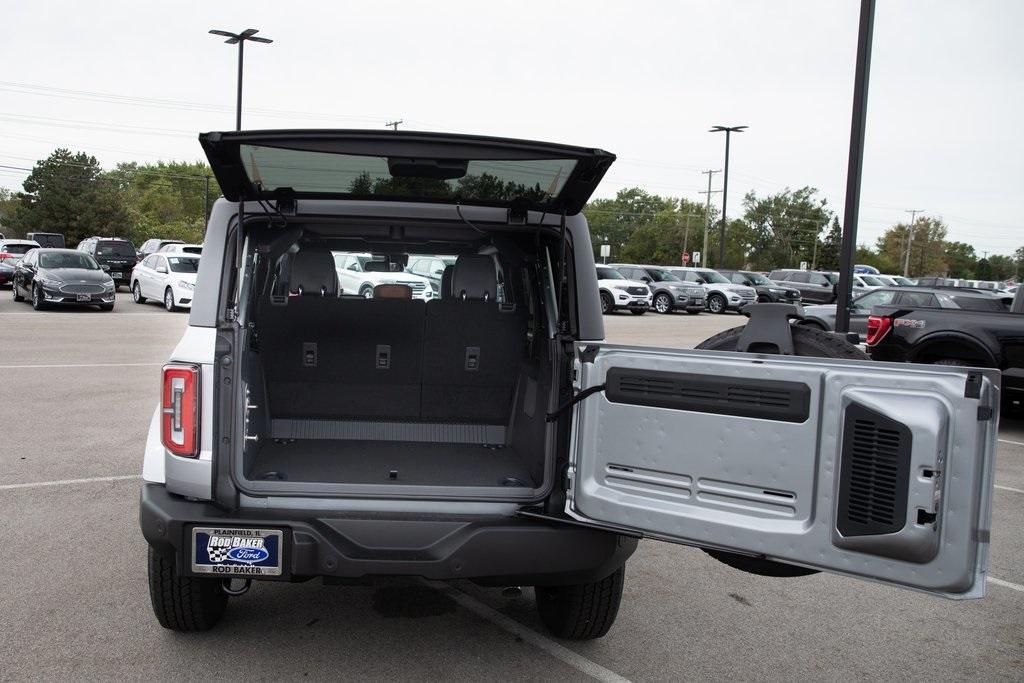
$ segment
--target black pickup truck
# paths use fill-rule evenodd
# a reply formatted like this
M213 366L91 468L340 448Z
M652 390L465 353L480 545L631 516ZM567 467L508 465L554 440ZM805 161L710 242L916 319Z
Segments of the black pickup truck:
M876 360L997 368L1002 371L1004 406L1020 407L1024 400L1024 313L927 308L911 308L904 306L876 306L868 320L866 345L868 353Z

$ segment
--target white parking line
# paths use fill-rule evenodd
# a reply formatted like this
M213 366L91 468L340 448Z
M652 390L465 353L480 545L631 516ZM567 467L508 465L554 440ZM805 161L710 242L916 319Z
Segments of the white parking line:
M599 681L621 683L629 683L629 680L526 626L486 605L470 595L450 585L436 582L425 582L430 586L445 594L461 606L513 635L518 637L583 673Z
M990 583L1017 591L1024 592L1024 585L1013 583L989 576L986 580Z
M7 490L37 488L43 487L101 482L107 482L136 479L141 479L141 475L119 475L117 476L111 476L47 481L16 484L10 484L0 485L0 490Z
M1021 442L1003 439L998 439L999 443L1004 443L1012 445L1020 446L1024 446L1024 442Z
M994 488L1024 494L1024 489L1021 489L1002 485L994 484Z
M0 369L44 368L99 368L122 367L147 367L162 366L164 363L99 363L97 364L35 364L13 365L0 365Z

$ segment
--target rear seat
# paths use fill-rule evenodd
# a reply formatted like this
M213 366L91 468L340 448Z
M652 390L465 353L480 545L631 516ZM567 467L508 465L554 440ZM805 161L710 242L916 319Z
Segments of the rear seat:
M319 258L293 260L292 291L301 283L304 296L292 296L284 307L261 302L258 318L260 353L266 377L270 412L276 418L314 418L344 420L440 421L503 424L508 420L516 370L525 350L525 317L518 311L502 312L494 299L497 285L493 259L486 256L462 256L451 273L453 298L428 303L407 299L343 299L330 295L309 295L331 290ZM318 264L316 268L305 269L305 263Z

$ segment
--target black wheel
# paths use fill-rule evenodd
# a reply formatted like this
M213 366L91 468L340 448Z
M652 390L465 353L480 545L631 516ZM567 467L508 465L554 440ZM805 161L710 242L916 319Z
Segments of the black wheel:
M724 314L727 309L727 302L724 296L720 294L714 293L709 296L707 300L707 307L710 312L718 314Z
M667 293L659 293L654 297L653 304L655 310L662 314L666 314L671 313L672 307L672 299Z
M137 280L132 286L131 290L134 302L138 304L143 304L147 301L146 297L143 297L141 291L141 286ZM115 289L116 292L116 286Z
M791 325L791 331L795 354L799 356L859 360L870 360L869 356L854 345L841 338L819 329L802 325ZM780 577L807 576L818 571L775 562L762 558L705 549L708 554L727 565L749 573L767 576ZM740 326L726 330L707 339L695 348L699 349L721 351L735 351L740 336L744 328Z
M541 620L549 631L557 637L576 640L594 639L604 636L615 621L621 600L625 570L624 565L609 576L599 581L591 583L552 587L535 586L536 603Z
M174 560L162 557L150 547L148 553L148 578L152 608L161 626L171 630L184 632L203 631L212 628L222 617L226 609L228 597L221 588L221 580L178 576L174 568Z
M99 305L99 309L104 312L109 312L113 310L114 308L114 304L110 303L112 304L103 304Z
M600 295L601 307L601 311L603 315L609 315L613 310L613 301L610 295L605 292L601 292Z
M20 302L24 301L24 297L19 294L17 285L12 280L12 297L14 302Z
M639 315L643 315L648 311L645 309L631 309L631 313L634 315L641 316Z
M47 306L42 289L35 284L33 284L31 292L32 307L36 310L45 310Z
M174 301L173 290L168 286L165 291L163 300L165 309L169 312L173 312L178 309Z
M374 296L374 290L373 286L369 285L364 285L360 290L359 295L366 299L372 299Z

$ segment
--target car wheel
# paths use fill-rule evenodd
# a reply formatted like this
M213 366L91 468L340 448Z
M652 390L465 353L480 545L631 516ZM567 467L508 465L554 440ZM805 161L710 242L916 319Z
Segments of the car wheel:
M360 291L360 296L366 299L372 299L374 296L374 291L373 287L369 285L365 285Z
M809 357L861 360L871 360L869 356L854 345L837 336L809 326L794 325L790 327L795 355ZM778 577L801 576L817 573L816 570L770 561L760 557L734 554L723 551L704 549L709 555L729 566L753 574ZM696 346L696 349L719 351L735 351L744 326L740 326L722 332L713 336ZM761 353L774 353L774 345L771 349L757 349Z
M169 312L173 312L177 310L177 306L175 305L173 293L172 289L169 286L165 291L164 298L163 300L165 309Z
M672 301L669 295L665 293L659 293L654 297L653 305L656 311L662 314L667 314L671 312L672 306Z
M727 303L725 297L717 293L709 296L707 300L707 306L709 311L716 314L725 314L727 307Z
M631 309L631 313L638 316L643 315L647 312L646 309Z
M32 300L32 305L35 310L44 310L47 306L42 290L42 289L35 284L33 284L31 292Z
M213 627L222 617L226 609L228 597L222 589L220 579L185 577L177 575L173 558L164 558L148 547L148 578L151 602L154 613L161 626L170 630L184 632L204 631Z
M550 587L538 586L534 588L539 615L546 628L557 637L576 640L594 639L604 636L614 623L620 605L623 588L625 567L621 566L610 576L592 583Z
M132 286L132 293L134 302L138 304L142 304L146 303L147 299L143 297L141 291L141 286L137 280ZM116 285L115 290L116 292Z
M610 295L603 292L600 294L601 308L602 315L606 315L610 314L613 310L614 305Z
M24 301L24 297L19 294L17 285L12 282L12 296L14 302L19 302Z

